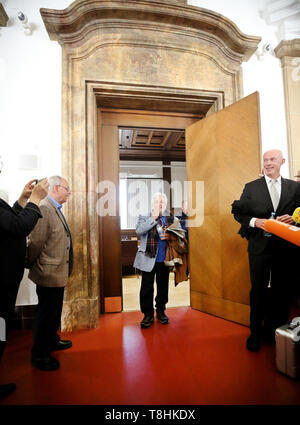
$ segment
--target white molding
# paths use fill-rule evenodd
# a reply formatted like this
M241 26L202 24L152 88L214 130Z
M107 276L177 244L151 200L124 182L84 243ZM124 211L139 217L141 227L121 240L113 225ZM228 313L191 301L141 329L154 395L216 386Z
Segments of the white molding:
M277 33L278 41L285 39L294 38L300 35L300 0L273 0L262 10L261 10L260 14L265 21L267 25L271 25L277 27Z

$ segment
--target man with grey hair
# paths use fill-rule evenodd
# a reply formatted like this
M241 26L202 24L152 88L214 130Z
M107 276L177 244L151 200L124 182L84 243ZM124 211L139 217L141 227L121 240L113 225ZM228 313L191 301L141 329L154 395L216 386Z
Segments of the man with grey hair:
M71 347L73 342L66 340L61 340L57 333L60 325L63 302L64 288L72 271L73 255L71 233L65 218L61 210L63 205L68 199L71 193L67 180L59 176L53 176L48 179L49 183L49 189L48 196L41 202L40 207L43 217L30 235L28 249L28 263L30 268L29 277L37 286L38 305L36 309L33 328L32 364L42 370L55 370L59 368L59 362L50 353L55 350L63 350Z
M233 213L235 218L242 226L239 233L248 239L248 252L251 284L250 299L250 334L245 345L249 351L256 351L260 349L262 339L274 342L275 336L275 329L288 321L294 280L292 257L296 258L294 245L276 236L266 232L264 226L266 221L273 213L276 220L289 224L293 224L292 213L300 204L300 186L295 181L283 178L280 174L280 168L285 163L281 150L273 149L263 153L263 177L246 184L243 192L239 201L235 201L233 205Z
M164 263L166 252L166 242L168 235L165 230L173 221L173 217L167 217L165 213L167 205L167 198L165 194L157 193L152 197L152 211L146 216L139 216L136 228L137 235L140 236L141 241L134 263L134 267L142 271L142 280L140 292L140 307L144 317L140 324L142 328L149 328L154 320L154 309L153 305L154 287L154 278L156 278L157 291L157 295L155 299L156 307L156 316L160 323L164 324L168 324L169 320L165 313L166 305L168 301L169 277L169 269Z

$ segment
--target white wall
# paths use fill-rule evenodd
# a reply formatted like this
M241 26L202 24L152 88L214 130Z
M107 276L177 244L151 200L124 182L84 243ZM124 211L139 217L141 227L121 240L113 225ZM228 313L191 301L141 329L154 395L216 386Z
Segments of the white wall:
M171 162L171 182L177 184L172 191L172 207L174 208L175 214L181 214L182 202L183 201L188 199L187 190L187 185L184 183L187 181L186 164L185 162Z
M256 56L252 57L248 62L243 64L244 92L244 96L252 93L258 91L260 95L261 129L262 145L262 152L274 148L282 149L286 162L281 168L282 176L289 177L288 159L287 136L284 99L283 82L281 65L280 60L270 55L266 55L262 60L258 60Z
M266 53L259 59L257 55L253 55L248 62L244 62L242 66L243 70L244 97L254 92L258 91L260 95L261 124L262 146L262 152L272 148L277 148L282 150L287 161L282 168L282 173L285 177L289 177L286 123L285 115L282 72L280 60L270 53ZM263 0L188 0L188 4L209 9L214 11L228 18L235 23L242 32L248 35L258 36L262 38L259 51L261 52L263 46L270 43L273 49L279 44L277 30L277 26L267 25L265 21L261 16L263 9L271 1Z
M9 194L9 203L12 204L18 197L25 183L32 179L61 173L61 48L57 43L50 41L39 12L39 8L43 7L60 9L68 6L70 0L2 0L3 5L10 19L7 27L0 27L0 154L4 161L4 168L0 178L0 189ZM37 303L34 284L24 277L18 296L17 305ZM19 167L20 155L32 155L37 157L37 168L25 170ZM23 27L17 19L17 14L20 10L28 16L29 22L34 24L32 35L26 36L23 31Z
M39 7L62 8L68 6L69 0L13 0L1 1L10 19L7 27L0 28L0 109L1 131L0 153L4 160L4 167L0 187L8 190L10 203L16 199L25 183L32 178L61 173L61 48L57 43L50 41L39 12ZM33 155L38 158L38 168L33 170L23 170L19 168L19 154ZM32 35L26 36L23 31L23 27L17 19L17 14L20 10L27 15L30 22L34 25Z
M39 12L39 8L63 9L71 4L71 0L1 0L10 19L8 27L0 28L0 152L4 160L5 167L0 177L0 190L9 192L9 202L13 203L28 180L61 173L61 48L57 42L50 41ZM262 140L262 151L276 146L287 152L282 78L279 60L268 54L263 61L254 56L247 63L243 64L244 78L244 95L259 90L261 98ZM259 11L266 2L262 0L189 0L189 4L211 9L229 18L246 34L263 36L263 43L271 42L274 47L278 44L275 27L268 26L260 16ZM36 300L34 286L24 278L18 299L18 304L34 304ZM38 159L37 169L25 170L19 167L20 154L33 155ZM20 9L27 15L30 23L34 25L32 35L26 36L20 23L17 19L17 14ZM282 174L287 175L289 167L286 166Z
M171 170L171 180L175 187L171 187L170 193L165 192L168 197L168 206L175 209L175 214L181 213L182 201L187 199L187 187L185 183L187 178L186 173L186 162L172 161L170 166ZM163 168L162 161L137 161L128 161L120 160L120 177L129 179L133 177L137 178L138 177L142 179L149 177L155 179L163 179ZM120 204L121 228L125 229L127 225L128 198L126 193L128 188L124 185L122 191L120 188ZM145 204L146 212L143 213L149 213L149 208ZM152 194L162 189L159 186L159 189L153 191ZM137 212L134 206L135 214Z

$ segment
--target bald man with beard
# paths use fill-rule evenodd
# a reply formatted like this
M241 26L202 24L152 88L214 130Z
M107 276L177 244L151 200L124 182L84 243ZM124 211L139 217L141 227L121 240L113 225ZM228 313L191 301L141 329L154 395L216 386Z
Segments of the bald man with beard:
M251 351L260 351L262 337L267 341L275 341L275 329L288 321L292 295L292 288L295 278L293 271L293 265L297 247L285 240L265 232L264 225L266 220L274 213L276 219L284 223L293 224L292 214L295 209L300 206L300 185L295 181L281 177L280 170L285 161L280 150L274 149L266 152L263 156L263 177L246 184L240 199L243 204L243 210L234 213L235 219L242 225L240 233L248 239L248 252L251 282L250 301L250 334L246 344L247 349ZM254 216L256 211L258 216Z

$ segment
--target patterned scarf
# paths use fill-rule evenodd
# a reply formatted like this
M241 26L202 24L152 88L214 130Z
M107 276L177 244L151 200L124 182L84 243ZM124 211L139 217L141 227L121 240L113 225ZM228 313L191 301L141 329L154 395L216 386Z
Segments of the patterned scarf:
M158 245L159 237L158 232L156 226L153 227L153 228L148 231L147 244L146 249L146 253L148 253L151 258L155 257L156 255Z
M156 226L153 227L153 228L148 231L147 243L146 248L146 253L148 253L151 258L155 257L156 255L159 239L160 238ZM173 221L173 216L169 217L165 217L166 219L166 226L170 225ZM159 223L163 226L163 221Z

